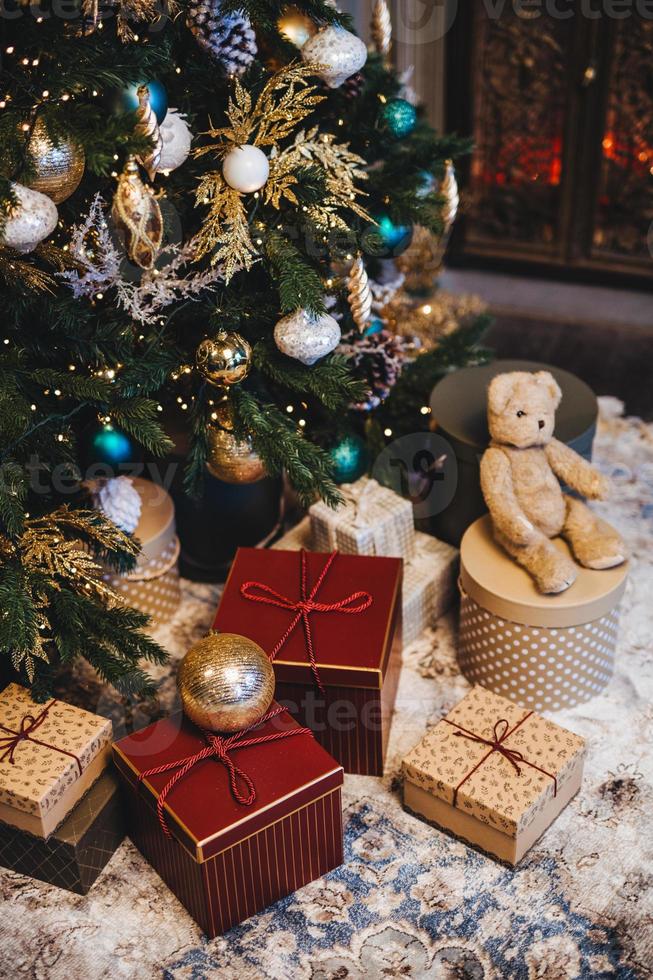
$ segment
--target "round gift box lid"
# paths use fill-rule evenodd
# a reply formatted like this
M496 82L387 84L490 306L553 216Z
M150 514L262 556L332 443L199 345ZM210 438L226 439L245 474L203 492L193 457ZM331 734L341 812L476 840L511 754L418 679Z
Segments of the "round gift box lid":
M440 431L454 442L457 456L476 462L490 440L487 424L487 390L491 380L498 374L515 371L550 371L562 390L562 401L556 412L555 436L563 443L572 444L590 431L590 441L596 423L598 408L596 397L590 387L571 373L551 365L521 360L497 360L490 364L459 369L446 376L433 389L430 401L432 418Z
M463 537L461 545L461 585L465 592L484 609L506 620L533 627L561 628L585 624L600 618L614 609L624 592L628 571L628 562L608 570L590 570L578 566L578 577L574 584L564 592L556 595L546 595L539 592L530 575L494 541L491 515L485 515L470 526ZM554 546L569 554L568 545L561 539L554 539Z

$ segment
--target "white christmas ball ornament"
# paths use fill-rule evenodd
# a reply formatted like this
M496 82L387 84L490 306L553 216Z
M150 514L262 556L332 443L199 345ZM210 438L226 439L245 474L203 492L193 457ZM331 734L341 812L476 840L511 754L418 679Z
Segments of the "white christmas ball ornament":
M335 349L340 341L341 335L340 328L336 320L328 314L314 316L301 309L281 319L275 326L274 337L278 349L287 356L294 358L306 365L311 365Z
M263 151L254 145L244 145L232 149L226 156L223 163L223 176L229 186L242 193L252 193L262 188L268 179L269 171L269 162Z
M355 35L338 26L325 26L302 46L301 55L305 62L320 65L317 75L331 88L336 88L364 66L367 58L367 50L363 41Z
M165 118L159 129L162 141L162 147L160 161L157 167L157 172L170 172L181 166L189 156L192 138L192 133L184 117L174 108L169 108Z
M32 252L39 243L50 235L55 230L58 220L58 210L52 200L44 194L26 187L13 181L11 187L18 202L8 217L0 234L0 243L22 253Z

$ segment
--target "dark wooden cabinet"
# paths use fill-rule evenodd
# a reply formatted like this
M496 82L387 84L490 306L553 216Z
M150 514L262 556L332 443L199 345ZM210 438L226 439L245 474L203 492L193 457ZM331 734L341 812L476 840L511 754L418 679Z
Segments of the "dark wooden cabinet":
M637 4L622 5L628 15L617 20L607 15L601 3L496 3L462 0L447 39L447 128L474 135L476 150L463 167L464 210L451 244L451 264L517 265L549 271L566 277L628 282L653 288L653 8L650 20L639 13ZM572 16L554 16L555 9Z

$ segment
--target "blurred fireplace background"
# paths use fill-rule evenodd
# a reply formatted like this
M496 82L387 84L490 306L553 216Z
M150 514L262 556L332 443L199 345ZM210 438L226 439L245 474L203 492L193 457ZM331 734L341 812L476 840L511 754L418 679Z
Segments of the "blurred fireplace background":
M477 148L460 169L461 205L440 284L455 293L475 293L488 303L496 322L487 340L499 357L520 357L559 365L583 377L597 393L615 395L625 402L627 411L653 420L653 116L653 0L392 0L393 56L399 70L414 66L412 83L437 129L472 135ZM373 0L342 0L341 7L352 13L359 33L367 39Z
M653 27L653 3L646 18L637 12L646 6L626 3L606 5L606 9L620 8L628 15L619 19L606 15L590 19L575 3L576 15L562 19L545 11L565 8L565 4L504 3L500 17L491 13L502 5L477 1L460 4L447 37L446 123L449 128L472 133L477 148L466 170L466 214L456 230L450 263L489 262L501 267L547 270L560 278L653 286Z

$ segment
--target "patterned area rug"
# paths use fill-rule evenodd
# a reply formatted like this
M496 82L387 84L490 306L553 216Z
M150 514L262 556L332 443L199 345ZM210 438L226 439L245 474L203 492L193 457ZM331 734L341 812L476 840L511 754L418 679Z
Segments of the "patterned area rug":
M602 398L602 419L595 449L595 461L618 484L613 502L599 508L625 535L633 555L633 568L624 604L617 672L606 693L581 707L556 713L553 718L589 739L589 753L583 790L514 872L402 812L396 775L401 757L468 689L456 668L454 618L450 615L406 650L385 778L345 777L346 863L338 869L217 939L207 942L193 921L129 841L124 842L86 898L77 896L7 871L0 872L2 900L0 978L121 978L327 980L459 980L571 980L575 978L639 978L653 975L653 763L651 758L653 671L651 590L653 586L653 428L635 419L622 419L616 401ZM160 638L168 645L174 663L209 625L219 590L186 582L184 606ZM138 707L125 714L109 693L83 677L75 677L68 698L112 716L118 732L148 723ZM173 669L162 675L161 704L167 711L176 703Z

